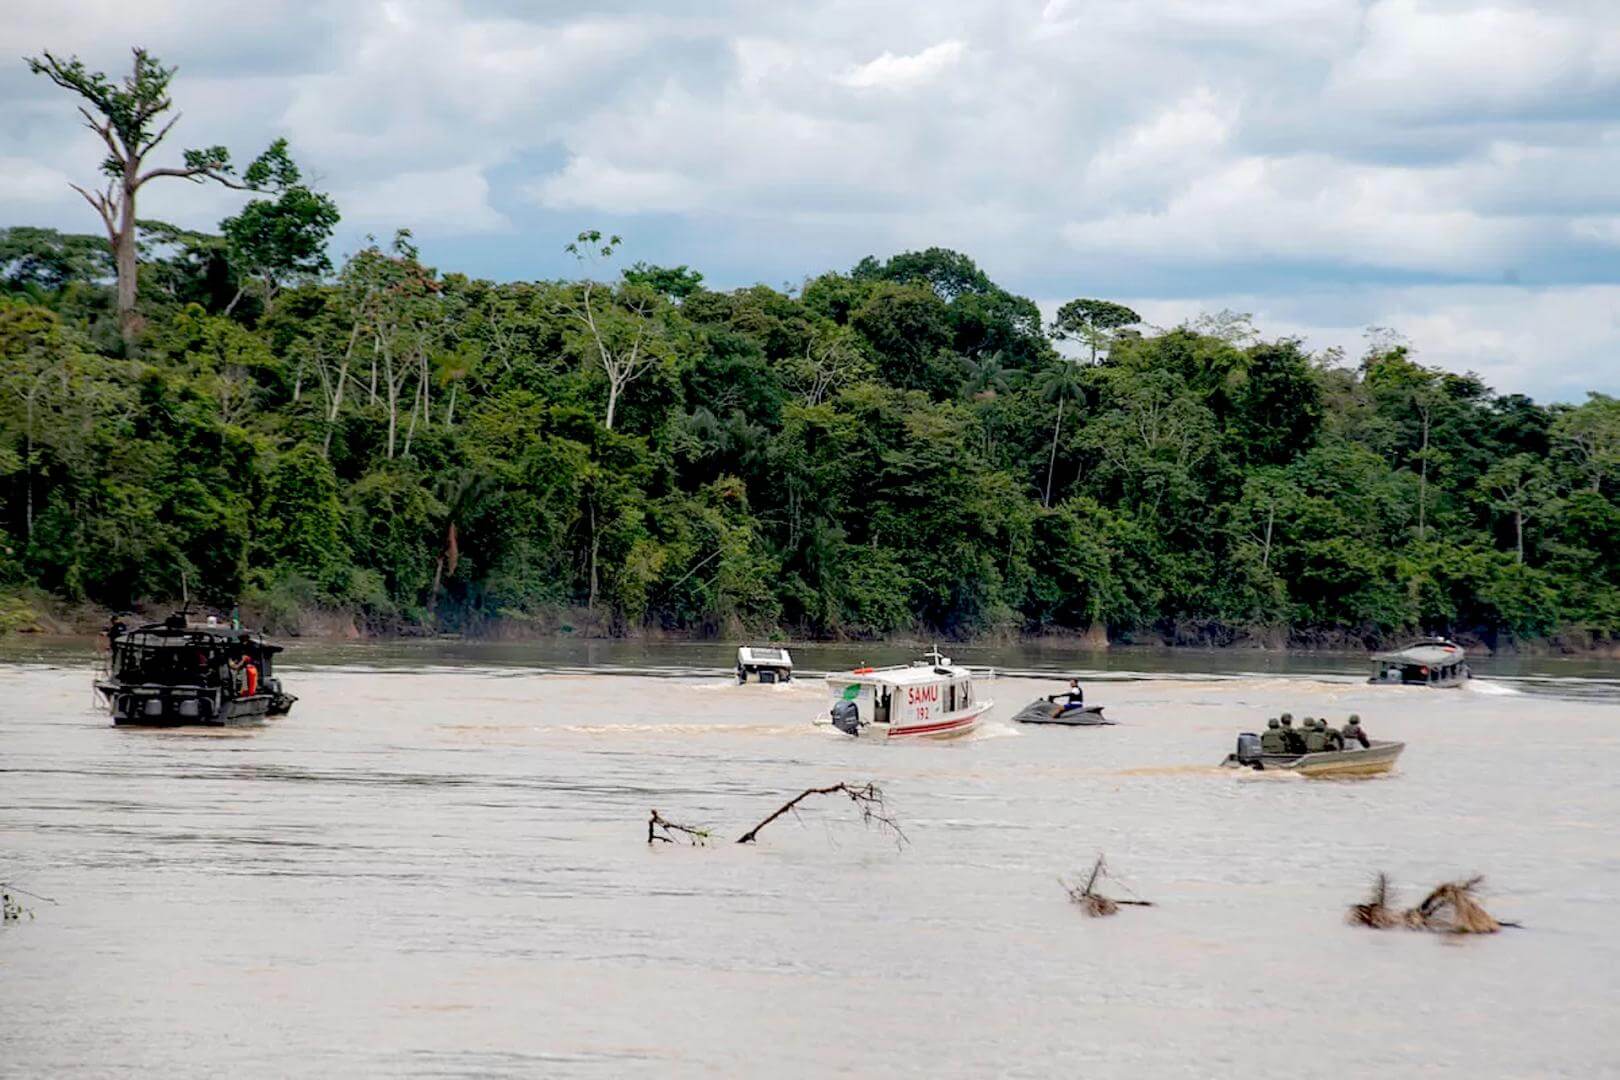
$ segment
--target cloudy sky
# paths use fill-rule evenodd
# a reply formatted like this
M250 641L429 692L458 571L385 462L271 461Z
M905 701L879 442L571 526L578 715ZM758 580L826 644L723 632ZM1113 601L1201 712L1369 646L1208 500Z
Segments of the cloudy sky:
M991 0L756 2L485 0L350 0L327 4L218 0L52 0L0 8L0 38L15 55L46 48L121 72L135 43L178 65L176 146L227 143L244 159L281 134L342 205L341 255L367 233L412 227L435 265L507 280L568 273L562 243L584 226L622 232L630 258L693 265L719 286L792 283L863 256L938 244L969 252L999 282L1048 306L1079 295L1122 299L1162 326L1222 307L1253 313L1262 330L1359 353L1367 325L1398 328L1430 363L1479 372L1498 388L1563 399L1620 387L1620 6L1610 0ZM98 142L74 122L70 100L17 60L0 65L0 221L92 231L97 221L65 184L94 176ZM240 196L170 181L143 191L142 214L209 228Z

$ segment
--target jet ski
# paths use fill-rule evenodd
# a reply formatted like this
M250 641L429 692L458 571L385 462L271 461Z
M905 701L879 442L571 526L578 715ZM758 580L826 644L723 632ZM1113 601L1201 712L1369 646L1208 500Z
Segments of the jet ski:
M1103 706L1072 702L1053 702L1041 697L1029 704L1013 717L1014 722L1034 724L1047 724L1067 726L1098 726L1115 725L1115 721L1103 717Z

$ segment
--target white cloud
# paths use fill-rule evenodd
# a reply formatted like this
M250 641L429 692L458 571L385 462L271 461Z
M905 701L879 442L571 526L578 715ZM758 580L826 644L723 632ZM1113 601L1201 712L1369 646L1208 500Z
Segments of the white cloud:
M1299 337L1316 353L1337 347L1352 361L1365 351L1368 326L1394 327L1408 339L1419 361L1455 371L1474 371L1499 392L1517 392L1554 400L1580 400L1587 389L1620 393L1620 367L1614 361L1620 337L1620 284L1538 288L1497 286L1424 286L1351 288L1286 296L1249 293L1217 294L1184 298L1135 297L1123 300L1151 325L1170 327L1196 318L1199 314L1228 310L1250 313L1265 337Z
M71 179L66 174L25 158L0 156L0 203L47 203L60 201L66 193L76 199L68 185Z
M1573 218L1569 223L1570 232L1576 237L1595 241L1608 246L1620 246L1620 216L1602 216Z
M476 165L467 165L445 169L398 173L334 193L351 224L390 229L404 228L476 233L508 227L509 221L489 204L490 186Z
M897 89L913 87L933 80L960 61L965 50L963 42L953 40L938 43L912 55L899 55L886 51L871 61L852 67L836 80L843 85L859 89Z
M1336 65L1328 93L1352 107L1368 107L1412 118L1469 109L1477 122L1494 113L1518 114L1610 83L1620 72L1613 64L1615 53L1600 46L1606 35L1593 33L1589 20L1557 12L1556 5L1477 4L1467 6L1410 0L1379 0L1366 11L1359 46Z
M1306 262L1328 258L1346 264L1473 275L1498 274L1512 263L1515 251L1536 236L1534 223L1511 217L1489 217L1449 199L1440 177L1393 167L1355 166L1318 155L1292 157L1239 157L1195 178L1158 208L1072 222L1064 226L1064 236L1075 249L1090 253L1217 261L1289 260Z
M1620 271L1620 6L1584 0L947 0L925 5L724 3L696 8L619 0L587 10L512 0L368 0L314 7L289 0L62 0L0 7L0 40L72 54L119 74L136 39L179 68L175 148L219 142L248 157L278 134L340 200L348 233L407 225L432 235L464 234L461 269L538 276L569 272L558 251L579 220L612 217L641 257L697 265L716 283L790 280L870 254L941 243L968 252L1005 286L1031 293L1147 297L1251 295L1263 328L1338 328L1359 342L1359 326L1382 320L1427 333L1426 357L1493 367L1505 386L1559 385L1569 371L1606 379L1602 343L1620 343L1602 308ZM14 220L91 232L96 222L64 180L94 181L99 153L63 93L10 62L0 65L0 204ZM162 182L142 195L141 213L206 228L240 204L240 196L214 187ZM1541 338L1521 329L1551 319Z
M678 212L699 209L706 201L704 194L680 173L668 170L623 168L588 156L576 156L560 171L531 186L527 192L539 205L554 209L603 209L620 212Z
M1143 123L1130 128L1100 148L1086 165L1086 180L1093 187L1135 202L1133 195L1160 189L1200 165L1207 166L1229 141L1237 118L1237 108L1202 86Z

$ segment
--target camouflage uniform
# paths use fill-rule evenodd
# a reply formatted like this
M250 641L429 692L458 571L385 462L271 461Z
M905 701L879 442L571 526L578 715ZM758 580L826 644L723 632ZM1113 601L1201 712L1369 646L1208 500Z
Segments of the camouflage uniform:
M1353 743L1363 747L1370 747L1370 740L1360 725L1360 716L1352 713L1344 730L1344 737L1347 744Z
M1311 753L1320 752L1326 749L1326 741L1321 724L1312 718L1306 718L1304 739L1306 752Z
M1304 741L1302 735L1292 727L1292 714L1284 713L1280 719L1281 726L1287 752L1292 753L1304 753Z
M1268 720L1267 729L1261 736L1261 749L1263 753L1274 754L1287 753L1287 741L1278 720L1274 718Z

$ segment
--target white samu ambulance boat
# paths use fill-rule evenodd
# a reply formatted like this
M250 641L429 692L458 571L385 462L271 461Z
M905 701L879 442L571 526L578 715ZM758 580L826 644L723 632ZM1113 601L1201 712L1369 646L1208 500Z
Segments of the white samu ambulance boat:
M935 649L926 659L908 665L879 668L858 668L851 672L829 674L826 678L832 699L828 723L848 735L864 738L951 738L969 733L994 704L976 697L973 674L968 668L957 666Z

